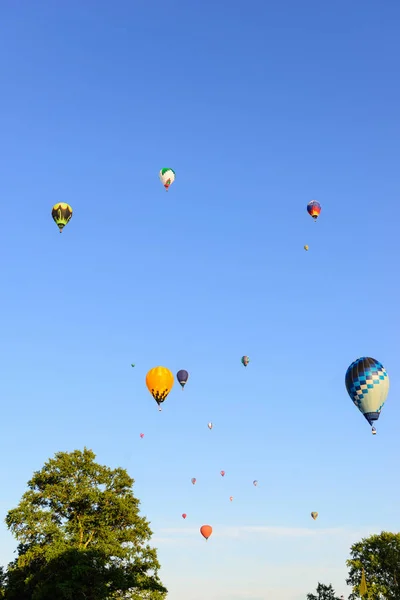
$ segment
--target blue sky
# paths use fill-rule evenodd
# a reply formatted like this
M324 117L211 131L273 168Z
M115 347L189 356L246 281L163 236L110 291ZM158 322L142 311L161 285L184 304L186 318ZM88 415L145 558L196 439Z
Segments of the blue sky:
M0 106L1 310L0 445L1 514L17 504L32 473L57 451L91 447L103 464L127 467L153 530L162 566L161 576L173 600L302 600L320 581L333 584L339 594L347 594L345 561L351 544L369 533L398 529L398 482L399 362L399 221L400 89L398 77L400 3L396 2L296 0L228 2L60 1L17 2L3 0L0 10ZM388 370L392 385L374 437L347 395L343 380L348 365L362 354L379 359ZM176 384L160 413L145 386L145 373L156 364L191 372L183 394ZM75 214L61 236L49 214L57 201L70 202ZM11 560L16 544L3 523L0 527L0 562ZM166 195L157 176L161 167L175 168L177 179ZM322 203L321 218L314 224L305 207L312 198ZM215 528L207 545L197 530L205 522ZM239 363L243 353L251 357L247 370ZM312 510L320 512L316 523L309 518Z

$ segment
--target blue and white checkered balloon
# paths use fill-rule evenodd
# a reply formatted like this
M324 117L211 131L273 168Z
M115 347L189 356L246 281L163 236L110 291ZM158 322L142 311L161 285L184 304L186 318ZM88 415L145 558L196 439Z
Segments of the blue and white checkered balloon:
M378 418L387 397L389 389L389 378L387 373L381 362L369 357L361 357L352 363L346 372L345 381L346 388L349 395L353 402L362 413L371 426Z

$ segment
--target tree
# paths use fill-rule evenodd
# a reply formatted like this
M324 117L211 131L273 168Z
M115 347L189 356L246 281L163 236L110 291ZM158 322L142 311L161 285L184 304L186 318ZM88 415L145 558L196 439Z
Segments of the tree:
M400 596L400 534L382 532L378 535L373 535L360 541L352 546L350 551L351 557L347 562L349 569L349 577L346 584L353 586L353 593L349 596L350 600L358 599L359 586L364 568L368 592L366 598L370 600L379 600L383 598L387 600L398 600Z
M85 448L71 453L61 452L47 462L41 471L35 472L17 508L9 511L6 518L7 526L19 542L17 559L8 567L6 600L116 600L163 600L167 593L158 576L159 564L156 551L147 544L152 534L147 520L139 514L139 501L134 495L132 489L134 481L123 468L113 469L95 463L95 453Z
M327 586L318 582L317 591L316 589L317 594L307 594L307 600L342 600L337 597L332 585Z

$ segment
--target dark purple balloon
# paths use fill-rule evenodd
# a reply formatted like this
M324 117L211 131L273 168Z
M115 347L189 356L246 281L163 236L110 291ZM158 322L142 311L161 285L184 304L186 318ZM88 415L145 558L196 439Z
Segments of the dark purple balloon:
M179 370L176 376L179 383L182 387L182 389L183 389L188 380L189 374L186 370Z

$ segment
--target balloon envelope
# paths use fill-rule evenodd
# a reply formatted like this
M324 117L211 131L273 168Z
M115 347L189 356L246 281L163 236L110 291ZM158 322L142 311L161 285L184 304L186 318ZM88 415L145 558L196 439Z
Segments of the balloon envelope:
M225 476L225 471L221 470L223 471L220 471L220 475L223 476Z
M144 438L144 433L140 433L140 438Z
M163 185L167 191L172 183L174 182L175 178L175 171L169 168L164 168L160 170L159 175L161 181Z
M318 516L318 512L311 512L311 517L315 520L316 520Z
M315 220L317 219L320 214L321 210L321 206L319 202L313 200L309 202L307 206L307 210L310 215Z
M146 376L146 384L148 389L159 406L166 399L174 384L174 378L172 372L168 369L161 366L157 366L149 371Z
M254 480L253 483L254 486L257 486L258 485L258 481L256 480Z
M59 229L61 234L62 230L72 217L73 211L71 206L65 203L58 203L53 206L52 211L52 217Z
M389 389L389 378L386 370L380 362L373 358L369 357L361 357L355 361L348 367L345 378L345 383L347 391L354 404L360 411L372 427L374 421L378 420L381 410L386 400Z
M212 532L213 531L211 526L207 525L203 525L200 529L200 533L207 541L210 536L211 536Z
M194 485L196 482L196 478L192 478L191 481L192 484Z
M179 370L176 376L179 383L182 387L182 389L183 389L188 380L189 374L186 370Z
M241 360L242 364L246 367L248 364L250 360L248 356L243 356Z
M182 516L183 519L186 519L187 515L186 513L183 513Z

